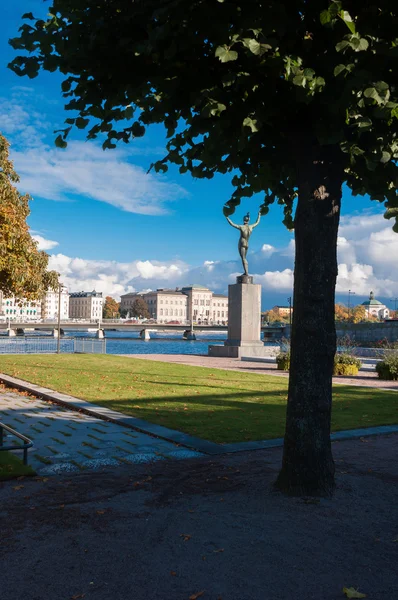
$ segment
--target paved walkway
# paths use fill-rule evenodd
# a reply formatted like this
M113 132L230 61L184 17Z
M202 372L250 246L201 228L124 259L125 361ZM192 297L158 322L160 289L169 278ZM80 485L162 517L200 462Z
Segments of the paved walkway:
M144 359L165 362L220 369L271 375L281 377L288 377L288 373L277 370L276 364L268 363L261 363L253 361L243 361L233 358L219 358L202 355L164 354L159 355L151 354L118 354L121 356L137 359ZM333 382L340 384L379 388L398 391L398 381L386 381L380 380L375 372L362 371L355 377L333 377Z
M182 461L164 461L69 476L28 478L23 481L0 483L1 504L0 527L1 596L6 600L126 600L288 600L344 600L343 587L359 589L370 600L396 600L398 596L397 566L398 562L398 434L362 440L352 440L333 444L337 484L334 498L322 499L285 497L271 489L281 464L282 450L275 449Z
M167 441L118 425L64 408L58 405L27 395L8 391L4 388L0 388L0 421L33 440L34 446L29 451L29 463L38 473L45 475L92 470L124 464L145 463L168 459L182 459L203 456L198 452L192 451ZM13 443L16 437L12 436L4 439Z

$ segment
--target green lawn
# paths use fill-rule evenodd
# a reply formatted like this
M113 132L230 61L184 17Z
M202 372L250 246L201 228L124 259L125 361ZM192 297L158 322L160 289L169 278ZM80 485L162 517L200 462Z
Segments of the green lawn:
M0 358L0 371L43 386L78 397L103 406L206 439L222 443L283 437L287 394L287 378L165 363L106 355L46 355L4 356ZM335 385L332 430L338 430L398 423L398 393L373 389Z
M28 476L35 475L35 471L30 467L24 465L20 459L10 452L4 451L0 451L0 481L3 481L16 478L22 476Z

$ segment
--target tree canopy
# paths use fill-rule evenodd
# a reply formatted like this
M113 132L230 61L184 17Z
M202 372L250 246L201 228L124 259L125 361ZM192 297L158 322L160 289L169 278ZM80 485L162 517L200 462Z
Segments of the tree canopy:
M132 307L130 311L131 316L141 318L148 318L150 317L150 313L146 301L142 298L139 297L134 300Z
M119 317L120 311L120 303L117 302L114 298L110 296L106 296L103 308L103 318L115 318Z
M163 123L168 131L167 155L153 165L157 171L166 171L170 162L178 165L181 173L190 171L194 177L212 178L215 173L237 172L233 178L235 190L226 210L230 215L241 198L257 192L265 192L263 211L275 200L284 204L286 225L293 228L292 209L297 190L297 151L309 143L327 147L332 145L343 167L344 179L354 194L369 194L375 200L386 201L386 217L398 217L398 203L396 194L398 146L397 138L398 94L394 67L398 54L398 9L394 0L366 4L357 0L331 1L231 0L136 0L132 2L96 0L55 0L50 7L47 20L36 19L28 12L19 37L11 40L12 47L30 53L16 57L10 65L17 74L35 77L40 69L63 72L62 92L67 101L66 108L79 114L67 119L67 125L55 142L62 148L72 128L87 129L89 139L105 134L104 148L113 148L118 141L128 142L145 134L146 127L153 123Z
M47 271L49 256L44 252L38 250L37 243L31 236L26 220L29 215L29 196L20 194L15 186L19 179L9 158L9 143L0 133L0 289L5 296L14 296L21 299L31 300L40 299L49 288L58 288L58 274L53 271Z

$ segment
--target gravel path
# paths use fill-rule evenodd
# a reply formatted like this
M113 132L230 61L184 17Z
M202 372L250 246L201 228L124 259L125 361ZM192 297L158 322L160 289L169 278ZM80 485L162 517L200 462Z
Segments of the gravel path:
M288 373L277 370L276 364L245 361L233 358L217 358L204 355L190 355L168 354L157 355L153 354L141 354L137 355L125 354L119 354L122 356L131 358L142 359L204 367L255 373L270 375L281 377L288 377ZM380 380L375 372L361 371L359 375L355 377L334 377L332 382L340 384L379 388L394 390L398 391L398 381L386 381Z
M343 587L354 587L367 595L368 600L398 599L397 565L398 561L398 434L374 438L333 443L337 472L337 489L334 499L320 500L284 497L271 489L282 459L280 449L177 462L169 461L120 467L105 472L81 473L72 477L40 478L0 484L1 504L0 585L2 597L17 600L83 599L88 600L190 600L344 600Z

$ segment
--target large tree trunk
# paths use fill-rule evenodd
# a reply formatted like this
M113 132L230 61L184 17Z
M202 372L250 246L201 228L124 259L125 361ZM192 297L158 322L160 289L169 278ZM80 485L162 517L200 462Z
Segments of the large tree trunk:
M337 239L342 189L343 173L338 160L338 149L331 148L327 152L312 148L301 148L301 160L298 165L299 185L299 194L295 220L295 235L296 249L294 279L294 305L291 338L291 356L287 415L282 468L275 486L285 492L296 495L331 496L334 490L334 463L331 450L330 429L332 398L332 379L334 355L336 350L336 338L334 314L335 288L337 273Z

